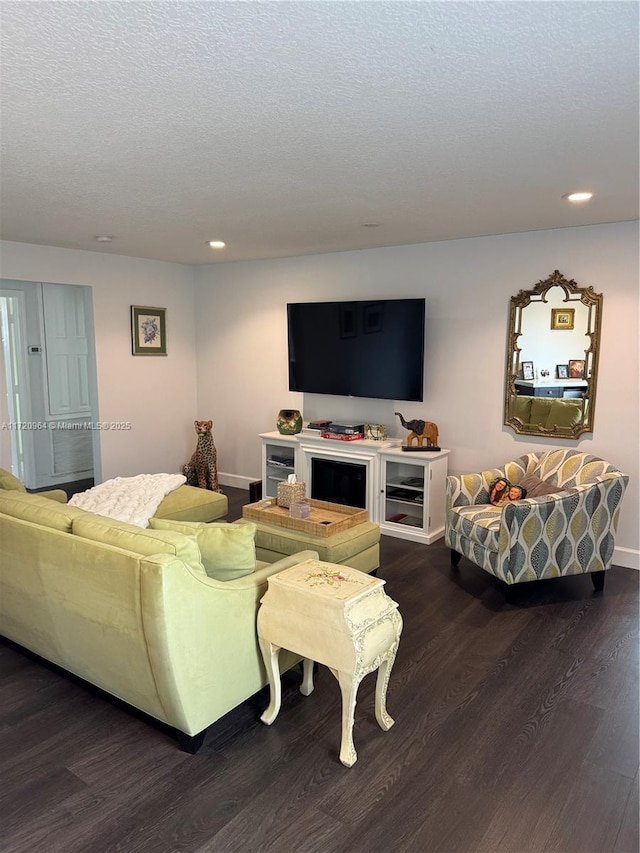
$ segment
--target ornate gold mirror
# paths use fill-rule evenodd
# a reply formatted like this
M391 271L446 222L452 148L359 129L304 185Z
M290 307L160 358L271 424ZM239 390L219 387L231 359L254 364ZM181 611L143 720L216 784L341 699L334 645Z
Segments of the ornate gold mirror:
M557 269L548 279L539 281L532 290L522 290L511 299L506 366L505 399L505 424L519 433L573 439L585 432L593 432L603 294L596 294L592 287L581 288L574 280L567 280Z

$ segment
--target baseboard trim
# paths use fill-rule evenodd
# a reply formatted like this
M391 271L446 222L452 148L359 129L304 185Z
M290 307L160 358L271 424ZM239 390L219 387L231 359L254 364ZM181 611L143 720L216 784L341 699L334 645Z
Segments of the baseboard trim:
M249 484L255 481L257 478L253 477L249 477L218 472L218 476L219 484L247 490L249 490Z
M633 569L640 571L640 551L626 548L619 548L615 547L612 563L617 566Z

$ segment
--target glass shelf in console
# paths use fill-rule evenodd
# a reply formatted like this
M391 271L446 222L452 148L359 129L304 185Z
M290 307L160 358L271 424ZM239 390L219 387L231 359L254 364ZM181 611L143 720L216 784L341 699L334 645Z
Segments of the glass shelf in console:
M288 476L296 472L296 451L297 443L294 437L276 433L261 434L262 442L262 453L263 471L262 475L263 485L263 497L277 497L277 484L282 481L286 481Z
M424 523L424 493L425 489L424 474L424 469L411 464L388 462L386 468L384 515L384 521L423 529Z

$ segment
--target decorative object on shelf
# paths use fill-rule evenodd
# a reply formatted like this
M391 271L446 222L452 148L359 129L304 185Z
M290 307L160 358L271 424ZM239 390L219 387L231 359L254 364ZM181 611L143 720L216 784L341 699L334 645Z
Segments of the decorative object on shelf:
M550 372L549 369L545 368L541 368L540 371L540 378L544 381L548 380L550 376Z
M167 356L166 330L166 308L156 308L131 305L132 355L154 355Z
M287 477L287 481L280 481L277 485L277 505L283 507L290 508L293 503L303 500L306 494L306 486L304 482L297 481L295 474L291 474Z
M212 435L213 420L202 421L196 420L194 425L197 436L197 444L196 449L189 462L183 466L182 471L187 480L187 484L216 492L220 491L218 482L217 469L217 454Z
M435 423L417 419L406 421L401 413L397 412L395 413L400 419L401 423L404 428L410 430L407 440L407 446L412 446L415 440L418 447L422 447L425 443L427 447L438 446L438 428Z
M574 379L585 379L585 359L580 359L572 360L570 359L568 363L569 378Z
M531 361L522 361L522 378L525 380L534 380L535 377L534 372L534 363Z
M575 308L552 308L551 317L551 330L574 330L575 312Z
M364 434L366 439L371 440L388 440L388 434L386 426L382 424L365 424L365 430Z
M296 409L281 409L278 414L276 425L279 432L284 435L294 435L301 432L303 422L301 412Z
M568 364L559 364L556 366L557 378L560 379L567 379L569 375L568 370Z

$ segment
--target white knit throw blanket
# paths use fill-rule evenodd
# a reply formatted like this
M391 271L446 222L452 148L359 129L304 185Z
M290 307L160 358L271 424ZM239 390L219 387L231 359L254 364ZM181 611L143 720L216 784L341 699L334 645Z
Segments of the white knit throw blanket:
M166 495L186 482L185 475L160 473L161 474L142 474L132 477L118 477L104 482L84 492L76 494L69 500L69 504L91 512L146 528L151 518Z

